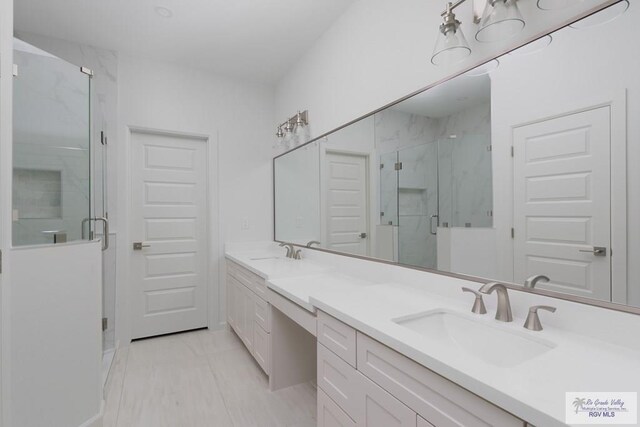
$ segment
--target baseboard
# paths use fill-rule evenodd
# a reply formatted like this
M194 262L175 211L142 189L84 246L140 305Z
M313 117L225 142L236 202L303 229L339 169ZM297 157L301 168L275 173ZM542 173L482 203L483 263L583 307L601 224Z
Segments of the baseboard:
M100 409L99 413L82 424L78 427L103 427L103 417L104 413L105 403L104 398L101 402Z

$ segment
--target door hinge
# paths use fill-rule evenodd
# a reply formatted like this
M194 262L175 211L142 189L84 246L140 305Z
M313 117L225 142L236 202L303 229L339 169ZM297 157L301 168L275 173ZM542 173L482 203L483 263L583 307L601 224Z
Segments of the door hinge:
M515 229L513 228L511 228L511 237L512 239L515 238Z
M384 212L382 210L380 213L380 217L383 217L384 216Z
M380 165L380 169L383 169L384 168L384 164L381 163Z
M90 68L86 67L81 67L80 70L83 73L89 76L89 77L93 77L94 73L93 72Z
M397 171L402 170L403 166L402 162L398 162L393 166L395 166L395 170Z
M104 131L101 131L100 134L100 139L101 145L106 145L107 143L107 139L104 133Z
M13 64L13 70L12 72L14 77L17 77L18 75L18 66L17 64Z
M514 157L514 146L511 146L510 150L511 156L512 157Z
M487 151L491 152L492 150L492 145L487 145Z
M102 319L102 331L106 331L108 328L108 319L104 317Z

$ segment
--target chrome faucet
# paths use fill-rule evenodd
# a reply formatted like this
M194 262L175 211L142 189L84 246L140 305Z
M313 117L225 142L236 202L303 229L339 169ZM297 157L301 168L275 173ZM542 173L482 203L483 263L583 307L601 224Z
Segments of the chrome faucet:
M513 321L513 318L507 289L505 285L495 282L491 282L482 286L478 291L484 294L490 294L495 291L497 292L498 303L496 313L495 319L501 321L505 322L509 322Z
M537 311L540 309L545 310L552 312L552 313L556 311L555 307L540 305L538 306L533 306L529 309L529 313L525 322L524 327L527 329L534 331L539 331L543 330Z
M319 246L321 243L321 242L313 240L311 241L309 241L306 245L306 247L310 248L315 244Z
M544 275L535 275L530 277L525 281L524 286L526 288L533 289L539 281L545 282L549 282L550 281L549 277L548 277Z
M281 247L285 247L287 252L286 253L286 257L289 258L298 260L302 259L301 253L300 249L296 250L293 245L292 243L287 243L283 242L278 245Z
M286 249L286 256L287 258L291 258L294 250L293 245L289 243L288 243L283 242L278 245L281 247L285 247Z

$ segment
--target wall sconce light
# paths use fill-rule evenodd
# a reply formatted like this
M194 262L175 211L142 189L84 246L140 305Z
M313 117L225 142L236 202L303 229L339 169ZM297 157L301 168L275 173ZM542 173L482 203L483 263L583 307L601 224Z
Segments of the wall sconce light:
M489 42L500 41L513 36L520 32L525 26L525 22L521 14L516 0L473 0L474 22L479 25L474 38L480 42ZM467 0L458 0L453 3L448 3L445 11L441 14L444 20L439 29L439 36L431 60L434 65L447 65L462 60L471 54L471 50L463 34L461 27L462 23L456 19L453 10L465 2Z
M276 135L279 143L283 145L291 140L295 134L297 141L295 142L299 143L305 132L305 129L309 123L307 110L301 112L299 111L293 116L289 118L284 122L278 125Z
M431 60L434 65L447 65L459 62L471 54L471 50L461 28L461 23L456 17L452 10L453 4L448 2L446 11L443 14L443 22L439 28L439 33Z

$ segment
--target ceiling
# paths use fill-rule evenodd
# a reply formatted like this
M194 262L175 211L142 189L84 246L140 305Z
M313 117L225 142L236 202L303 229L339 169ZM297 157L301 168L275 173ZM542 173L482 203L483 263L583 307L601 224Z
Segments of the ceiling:
M471 76L465 75L455 78L416 95L392 107L393 110L434 118L442 118L475 106L485 103L490 103L491 97L491 82L488 74L477 76Z
M176 63L232 76L271 83L279 79L355 0L117 0L20 0L15 2L15 28L17 32L29 32L109 49L127 54ZM159 6L171 11L172 17L163 17L156 10Z

